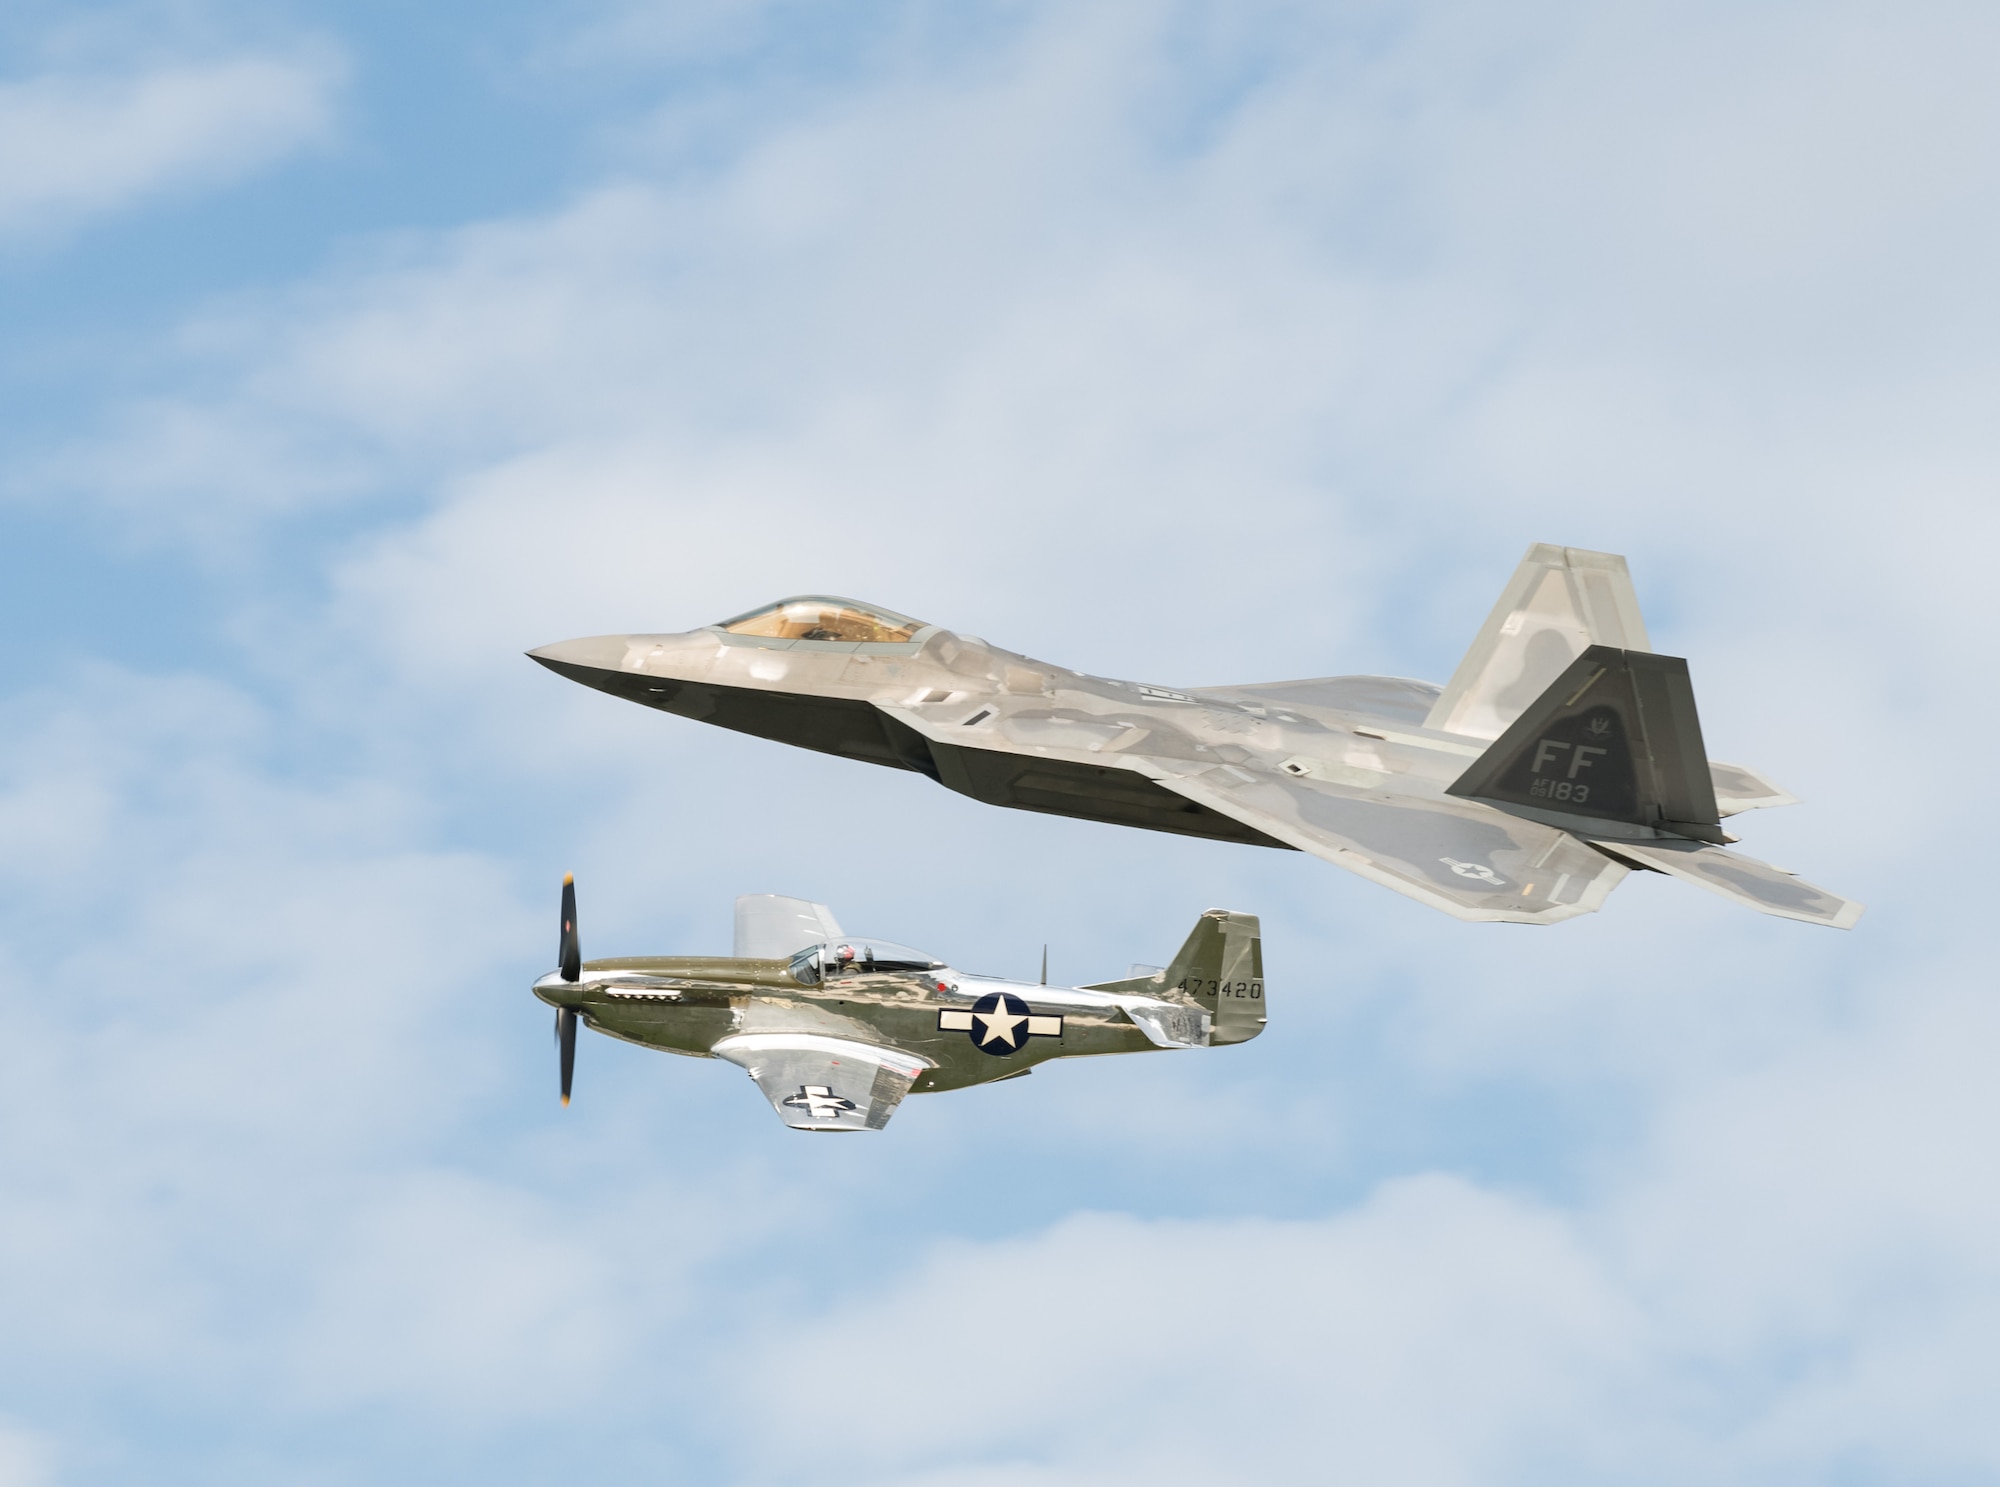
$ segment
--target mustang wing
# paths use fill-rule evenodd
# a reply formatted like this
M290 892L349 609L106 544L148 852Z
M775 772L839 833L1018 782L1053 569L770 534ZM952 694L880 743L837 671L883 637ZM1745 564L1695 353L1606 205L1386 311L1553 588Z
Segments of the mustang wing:
M1276 838L1464 920L1548 923L1595 911L1629 869L1566 832L1455 798L1359 789L1325 780L1223 764L1188 776L1154 775L1160 785Z
M822 1131L882 1130L912 1083L929 1065L927 1061L896 1050L850 1040L809 1033L747 1033L723 1038L710 1051L744 1068L758 1084L782 1120L795 1129Z

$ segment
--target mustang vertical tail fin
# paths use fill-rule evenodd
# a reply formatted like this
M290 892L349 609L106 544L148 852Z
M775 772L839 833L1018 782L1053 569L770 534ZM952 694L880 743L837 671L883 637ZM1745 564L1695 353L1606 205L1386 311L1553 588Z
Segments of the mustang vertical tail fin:
M1638 652L1651 649L1624 557L1546 544L1532 545L1427 718L1425 727L1491 740L1503 733L1583 649L1595 643Z
M1266 1014L1259 919L1254 915L1211 908L1205 912L1163 976L1168 995L1183 994L1211 1016L1211 1044L1238 1043L1254 1038L1264 1029Z
M1468 798L1639 826L1716 843L1725 842L1685 660L1595 644L1584 650L1447 791Z

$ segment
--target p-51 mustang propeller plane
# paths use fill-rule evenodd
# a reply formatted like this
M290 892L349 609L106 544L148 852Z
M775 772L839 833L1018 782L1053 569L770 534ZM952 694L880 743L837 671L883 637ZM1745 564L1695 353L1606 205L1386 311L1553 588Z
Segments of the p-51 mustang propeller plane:
M1266 1023L1259 920L1250 915L1212 909L1202 916L1170 967L1134 967L1131 978L1075 988L1022 983L956 971L931 955L891 943L845 936L825 906L767 894L737 899L734 956L581 959L573 881L564 880L559 967L535 983L534 994L557 1009L561 1098L570 1101L579 1022L642 1046L735 1062L749 1073L789 1127L814 1131L880 1130L907 1093L941 1091L1018 1077L1050 1059L1239 1043L1258 1036Z
M1594 911L1633 867L1662 872L1769 914L1846 929L1862 907L1725 846L1724 815L1795 800L1752 770L1707 760L1686 661L1651 653L1624 558L1557 546L1533 545L1447 686L1362 675L1185 690L1086 676L851 599L796 597L690 633L614 635L549 644L528 654L557 673L620 697L729 729L920 774L985 803L1230 841L1304 850L1462 919L1544 924Z

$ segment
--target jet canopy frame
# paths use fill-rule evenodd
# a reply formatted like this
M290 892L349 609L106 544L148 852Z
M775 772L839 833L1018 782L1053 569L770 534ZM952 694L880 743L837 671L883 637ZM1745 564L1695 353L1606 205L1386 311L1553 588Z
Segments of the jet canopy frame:
M727 634L778 641L878 644L909 644L922 632L936 627L914 618L848 598L826 595L803 595L780 600L720 623L716 628Z

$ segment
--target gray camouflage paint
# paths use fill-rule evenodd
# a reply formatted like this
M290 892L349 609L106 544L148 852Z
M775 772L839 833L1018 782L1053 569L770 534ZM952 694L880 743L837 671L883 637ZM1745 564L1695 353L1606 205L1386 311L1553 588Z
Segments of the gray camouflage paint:
M1767 913L1847 928L1861 907L1722 847L1721 816L1794 800L1750 769L1705 761L1685 670L1634 661L1640 681L1672 704L1654 732L1680 739L1678 799L1711 794L1716 808L1705 822L1635 812L1629 821L1546 808L1558 803L1452 793L1478 762L1497 774L1499 741L1592 645L1648 657L1645 630L1622 557L1537 544L1527 554L1448 686L1368 675L1184 689L1089 676L854 601L819 595L781 604L819 606L836 634L840 611L875 620L898 640L820 639L739 633L767 622L770 610L685 633L601 636L544 646L529 655L567 678L666 712L847 758L915 772L988 804L1254 845L1304 850L1462 919L1546 924L1596 910L1632 866L1670 873ZM1623 852L1616 844L1702 840L1707 854ZM1686 769L1706 770L1708 792L1686 786Z

